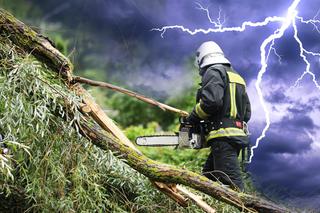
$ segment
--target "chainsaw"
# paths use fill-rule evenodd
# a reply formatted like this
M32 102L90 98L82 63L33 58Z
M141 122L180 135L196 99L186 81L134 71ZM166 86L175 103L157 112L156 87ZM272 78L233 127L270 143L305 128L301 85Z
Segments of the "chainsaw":
M136 144L140 146L175 146L178 148L184 148L199 149L207 147L205 140L205 134L206 126L205 122L200 122L200 124L193 124L186 122L181 119L180 120L180 125L179 132L178 132L173 135L162 135L144 136L140 136L136 138Z
M174 146L177 148L183 148L200 149L209 147L210 146L206 143L205 136L211 128L209 122L202 121L198 124L192 124L184 121L180 118L180 123L181 123L180 127L179 132L175 133L175 135L163 135L141 136L137 137L135 141L137 145L142 146L156 146L154 147L163 146ZM250 157L251 153L251 149L250 142L242 147L241 152L241 156L242 160L241 167L243 172L247 172L247 167ZM247 124L243 121L243 129L246 135L250 135Z

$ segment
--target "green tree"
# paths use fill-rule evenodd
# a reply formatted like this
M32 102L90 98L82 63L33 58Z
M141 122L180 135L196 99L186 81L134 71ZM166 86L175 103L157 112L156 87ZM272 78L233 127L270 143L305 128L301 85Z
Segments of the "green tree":
M40 13L40 12L37 7L28 1L22 0L0 0L0 7L5 9L11 12L14 12L17 18L23 19L28 18L29 18L34 15L39 15Z
M179 115L169 112L164 111L155 106L151 106L143 102L127 96L122 94L115 93L107 102L106 104L109 108L117 110L113 117L118 123L124 127L135 125L142 125L145 127L150 122L158 122L162 130L176 130L179 122ZM191 80L192 78L191 84L182 89L182 90L168 96L164 102L165 103L172 106L180 109L185 110L190 112L195 104L195 98L196 92L199 86L198 85L200 81L200 77L194 69L190 58L186 65L186 69L190 71L187 74Z

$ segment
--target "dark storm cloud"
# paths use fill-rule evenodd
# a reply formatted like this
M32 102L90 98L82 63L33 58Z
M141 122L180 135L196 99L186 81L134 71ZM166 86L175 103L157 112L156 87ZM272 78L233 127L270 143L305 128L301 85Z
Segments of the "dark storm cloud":
M266 189L271 188L272 185L286 189L292 193L296 192L300 192L303 194L308 194L314 191L314 189L317 185L311 180L320 179L320 175L314 172L319 171L320 166L317 162L320 158L313 158L311 163L307 158L303 157L302 153L310 150L311 140L306 134L300 132L298 133L289 132L292 136L290 138L285 135L288 131L282 128L274 129L273 127L268 136L260 146L260 147L255 153L256 157L251 166L252 170L251 170L254 175L256 180L260 183L260 187ZM279 194L274 194L274 196L279 196Z
M273 196L279 199L285 200L290 203L296 199L309 197L313 201L308 203L308 206L319 207L317 200L320 189L319 185L317 184L320 179L320 165L318 164L320 156L312 152L312 145L314 142L309 136L307 132L317 132L319 128L306 113L316 108L316 106L308 106L301 103L297 102L289 108L288 115L283 117L279 122L272 123L266 137L255 152L255 157L250 167L252 173L257 184L262 191L270 196ZM253 139L259 134L255 128ZM318 102L311 98L310 102Z
M308 104L296 103L295 106L290 107L289 106L288 111L292 113L293 115L298 116L302 114L305 114L309 112L315 107L317 107L317 105ZM317 100L315 100L313 99L315 103L319 101ZM312 101L309 102L312 103Z
M267 156L263 159L256 159L252 165L258 170L252 170L252 174L254 174L254 179L261 190L269 196L273 196L280 199L290 201L299 198L309 198L313 203L313 207L319 207L319 202L313 198L319 196L320 185L316 184L320 181L320 175L316 172L320 170L320 165L317 163L320 159L318 155L314 157L311 162L304 155L294 155L289 157L284 154L268 152L263 154ZM304 203L299 203L300 207L304 206ZM256 153L258 156L259 152Z
M71 29L74 28L76 32L88 30L94 38L90 42L101 48L101 61L110 58L110 62L118 68L117 64L132 64L138 60L137 68L148 64L151 70L160 74L165 71L157 69L159 64L175 65L182 66L186 59L192 57L195 50L201 42L212 39L218 42L224 49L227 57L233 62L233 66L249 81L255 78L260 67L259 62L259 46L266 36L274 31L278 24L274 24L269 28L249 29L247 33L235 33L215 34L191 36L175 30L168 32L162 40L159 32L150 32L150 28L177 24L192 28L207 28L212 27L204 12L197 9L196 2L176 0L155 1L133 0L114 1L106 0L85 1L79 0L70 0L72 6L62 13L52 16L50 20L60 20L64 19ZM262 21L268 15L285 15L285 8L292 2L288 0L284 1L269 0L257 1L213 1L205 0L199 2L205 7L209 7L212 18L216 19L220 7L227 26L236 26L247 20ZM279 54L283 56L284 64L289 62L290 66L275 67L273 70L293 69L295 64L297 47L293 45L293 41L287 38L280 42L288 42L283 45L279 42ZM44 3L36 2L48 10L66 2L61 0L56 1L50 0ZM276 59L270 66L277 63ZM130 68L122 65L125 70ZM110 49L114 50L110 55ZM313 8L308 8L311 12Z
M302 114L291 114L290 116L286 116L280 121L276 123L272 123L270 127L270 131L267 133L267 137L265 138L261 148L256 151L258 158L263 158L270 154L290 154L301 153L310 149L311 141L310 137L303 130L313 131L317 126L315 125L310 117ZM253 134L252 138L256 138L258 136ZM256 128L254 134L257 134L257 129Z
M275 154L282 153L286 153L293 154L298 153L309 150L311 142L307 135L304 134L302 138L301 133L295 134L294 134L290 131L282 129L284 128L279 128L274 132L272 132L268 133L268 137L265 141L266 145L264 146L263 151L267 153L271 152ZM290 134L292 135L294 139L293 140L288 138L289 133ZM275 128L277 127L273 127L271 128Z

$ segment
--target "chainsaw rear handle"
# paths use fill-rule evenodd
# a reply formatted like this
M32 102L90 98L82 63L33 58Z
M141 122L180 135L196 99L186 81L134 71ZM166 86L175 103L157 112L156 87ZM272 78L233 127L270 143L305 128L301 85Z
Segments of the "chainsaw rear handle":
M180 127L179 126L179 131L184 128L193 129L195 125L187 121L186 122L186 117L179 117Z
M187 123L186 118L187 117L181 116L179 118L179 123L182 124Z

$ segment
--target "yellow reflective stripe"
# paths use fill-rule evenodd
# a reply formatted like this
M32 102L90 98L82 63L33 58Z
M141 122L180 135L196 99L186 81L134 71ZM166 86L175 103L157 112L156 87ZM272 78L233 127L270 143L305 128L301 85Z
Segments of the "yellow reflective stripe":
M231 72L227 72L229 79L230 82L232 83L236 83L246 86L246 84L244 80L239 74Z
M234 83L229 83L230 91L230 117L232 118L236 118L237 113L236 98L236 84Z
M208 117L209 117L209 115L203 111L203 110L200 105L200 103L198 103L195 108L196 113L200 118L204 119Z
M208 135L206 139L207 140L208 140L221 137L225 137L240 136L246 136L246 135L242 129L231 127L227 128L219 128L221 129L211 131Z

